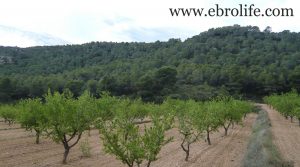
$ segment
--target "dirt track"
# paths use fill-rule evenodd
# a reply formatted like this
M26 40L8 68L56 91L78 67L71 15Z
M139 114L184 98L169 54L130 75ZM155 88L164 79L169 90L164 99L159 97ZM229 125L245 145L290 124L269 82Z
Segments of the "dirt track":
M107 155L102 151L101 144L97 130L93 130L90 137L88 139L92 148L92 156L89 158L83 158L79 148L79 144L72 149L69 156L67 165L62 165L61 162L63 150L62 145L53 143L52 141L42 138L39 145L34 144L35 139L33 134L18 128L18 125L14 125L10 127L2 122L0 122L0 167L9 167L16 166L20 167L39 166L61 166L66 167L71 166L86 167L90 166L113 167L120 167L124 166L117 160L113 156ZM185 163L184 158L184 153L180 147L180 138L176 128L168 131L167 135L175 136L174 141L164 146L157 161L153 162L152 166L161 167L189 166L190 167L235 167L240 166L246 149L249 137L251 134L252 123L255 121L256 115L251 113L244 121L243 126L235 126L234 129L230 129L227 137L223 137L223 129L217 132L212 135L212 145L208 146L203 140L193 144L191 148L190 161ZM83 139L87 138L86 134Z
M288 161L293 161L295 167L300 167L300 156L299 158L300 152L300 128L298 124L298 121L296 119L292 124L290 120L286 120L281 114L264 104L261 104L262 108L268 112L269 117L271 121L272 128L271 129L274 137L273 140L274 144L276 145L280 152L283 158Z

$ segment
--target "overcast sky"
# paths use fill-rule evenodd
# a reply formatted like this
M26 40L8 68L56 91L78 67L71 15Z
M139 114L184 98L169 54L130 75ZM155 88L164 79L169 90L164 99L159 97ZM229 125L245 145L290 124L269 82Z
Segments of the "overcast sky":
M262 30L267 26L271 26L273 31L281 31L286 29L299 32L300 30L300 7L298 0L274 0L266 2L259 0L216 0L214 1L208 0L112 0L16 0L0 0L0 25L11 27L24 31L40 33L45 33L57 37L75 44L93 41L142 41L149 42L159 40L163 41L172 38L179 38L184 39L198 34L211 28L231 25L235 24L246 25L254 25L259 26ZM208 8L213 7L217 3L222 7L238 7L239 3L248 5L253 4L257 7L263 9L271 7L285 7L294 9L294 17L259 17L261 18L251 17L246 18L222 17L218 18L214 17L173 17L170 15L169 8L181 7Z

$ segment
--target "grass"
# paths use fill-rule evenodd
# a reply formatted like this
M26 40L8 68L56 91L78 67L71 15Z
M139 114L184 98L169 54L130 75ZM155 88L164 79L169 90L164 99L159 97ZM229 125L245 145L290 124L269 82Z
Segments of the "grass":
M85 140L80 143L80 149L82 153L83 157L90 157L91 155L91 147L87 138Z
M272 135L270 127L271 127L271 123L269 119L268 115L266 111L261 110L258 112L258 116L253 127L253 131L248 146L245 156L243 160L243 167L292 167L294 166L292 162L290 162L284 161L273 142L272 141Z

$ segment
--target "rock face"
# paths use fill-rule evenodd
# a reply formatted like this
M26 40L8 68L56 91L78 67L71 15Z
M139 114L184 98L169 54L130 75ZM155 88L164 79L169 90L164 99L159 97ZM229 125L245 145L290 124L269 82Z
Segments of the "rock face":
M0 25L0 45L3 46L16 46L21 47L40 46L60 45L70 44L70 42L68 42L59 38L55 37L52 36L48 34L44 34L27 31L26 31L12 27L11 27Z
M0 56L0 65L5 64L12 64L13 62L13 61L12 57L2 56Z

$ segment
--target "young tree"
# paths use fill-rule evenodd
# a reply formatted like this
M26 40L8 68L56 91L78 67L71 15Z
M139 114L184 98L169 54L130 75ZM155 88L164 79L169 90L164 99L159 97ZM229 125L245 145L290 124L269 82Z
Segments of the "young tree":
M80 96L78 100L73 99L71 94L68 90L62 94L55 92L52 94L49 92L45 97L46 102L45 105L46 107L45 114L48 119L46 130L48 136L52 138L56 142L61 142L63 145L65 150L63 158L63 163L67 163L67 159L70 149L76 145L80 139L83 132L90 127L91 123L90 112L94 112L93 110L94 108L92 103L93 99L87 91L81 96Z
M139 131L138 127L133 124L128 122L121 118L115 118L111 121L106 121L102 123L101 122L100 128L101 138L103 142L104 148L107 153L115 155L116 157L122 161L122 163L126 164L130 167L132 167L135 163L139 166L142 162L144 151L141 147L141 139L138 135Z
M213 101L204 102L203 105L199 111L199 118L203 118L197 123L199 124L198 127L204 127L204 128L206 132L206 139L209 145L211 145L211 143L210 136L211 132L217 131L220 126L222 125L222 121L220 120L220 116L218 110L219 110L219 106L217 101L215 100L211 100Z
M144 119L144 118L148 116L149 109L148 108L149 106L145 104L144 105L141 99L137 99L135 100L131 100L130 104L132 109L131 115L130 117L134 119L135 119L135 121L139 120L141 124Z
M95 126L99 125L99 122L110 120L112 120L116 115L116 111L115 113L116 108L118 108L119 101L120 100L113 96L110 96L108 92L102 92L101 94L101 98L95 100L96 110L95 115L96 113L96 119Z
M229 127L235 123L240 123L242 120L243 115L249 111L243 111L245 110L244 106L245 108L244 102L243 102L239 100L234 100L233 98L229 97L222 97L222 98L217 101L219 102L217 102L219 106L218 111L217 110L220 120L222 126L223 126L225 133L224 135L227 136Z
M146 159L147 163L147 167L151 167L150 166L152 162L157 160L157 156L163 146L172 141L173 137L166 138L165 136L165 132L171 128L174 118L172 114L165 111L161 109L161 106L155 105L149 106L148 104L148 106L151 110L149 111L149 115L152 122L150 126L145 125L143 129L144 129L144 136L142 132L142 140L144 152L144 159Z
M26 129L31 131L34 130L36 134L36 144L39 144L39 141L41 133L45 130L45 124L46 126L48 120L44 113L45 109L45 107L42 103L41 99L28 99L26 100L22 100L19 104L20 113L19 114L19 119L18 119L22 127Z
M197 109L198 103L192 100L186 101L179 100L167 99L162 105L169 109L171 113L175 113L177 122L177 126L178 130L181 135L181 139L182 141L180 145L182 149L185 153L186 154L185 159L187 162L190 154L190 147L193 143L197 141L202 132L200 129L195 126L196 120L198 119L198 115L194 114L196 109Z
M17 108L16 110L15 106L11 105L3 105L1 106L0 107L0 117L4 118L4 122L7 123L7 121L9 126L14 123L17 117Z
M292 123L292 121L294 116L298 116L296 115L295 114L295 109L299 107L299 96L296 90L291 90L293 91L283 94L279 95L275 95L275 94L264 98L264 101L269 104L271 105L287 119L290 117Z
M142 164L143 160L147 160L147 166L150 166L151 162L155 161L160 150L162 146L169 142L171 140L165 139L164 135L169 126L168 123L170 119L166 115L160 114L162 113L156 105L146 105L150 113L149 115L152 121L149 125L145 125L143 126L135 123L136 117L136 113L139 108L143 108L144 104L140 103L130 102L126 99L124 100L120 100L115 109L115 117L111 120L105 120L99 123L99 129L104 146L105 152L115 155L119 159L125 164L130 167L132 167L135 163L138 167ZM141 105L138 107L135 105ZM140 115L137 117L140 118Z

